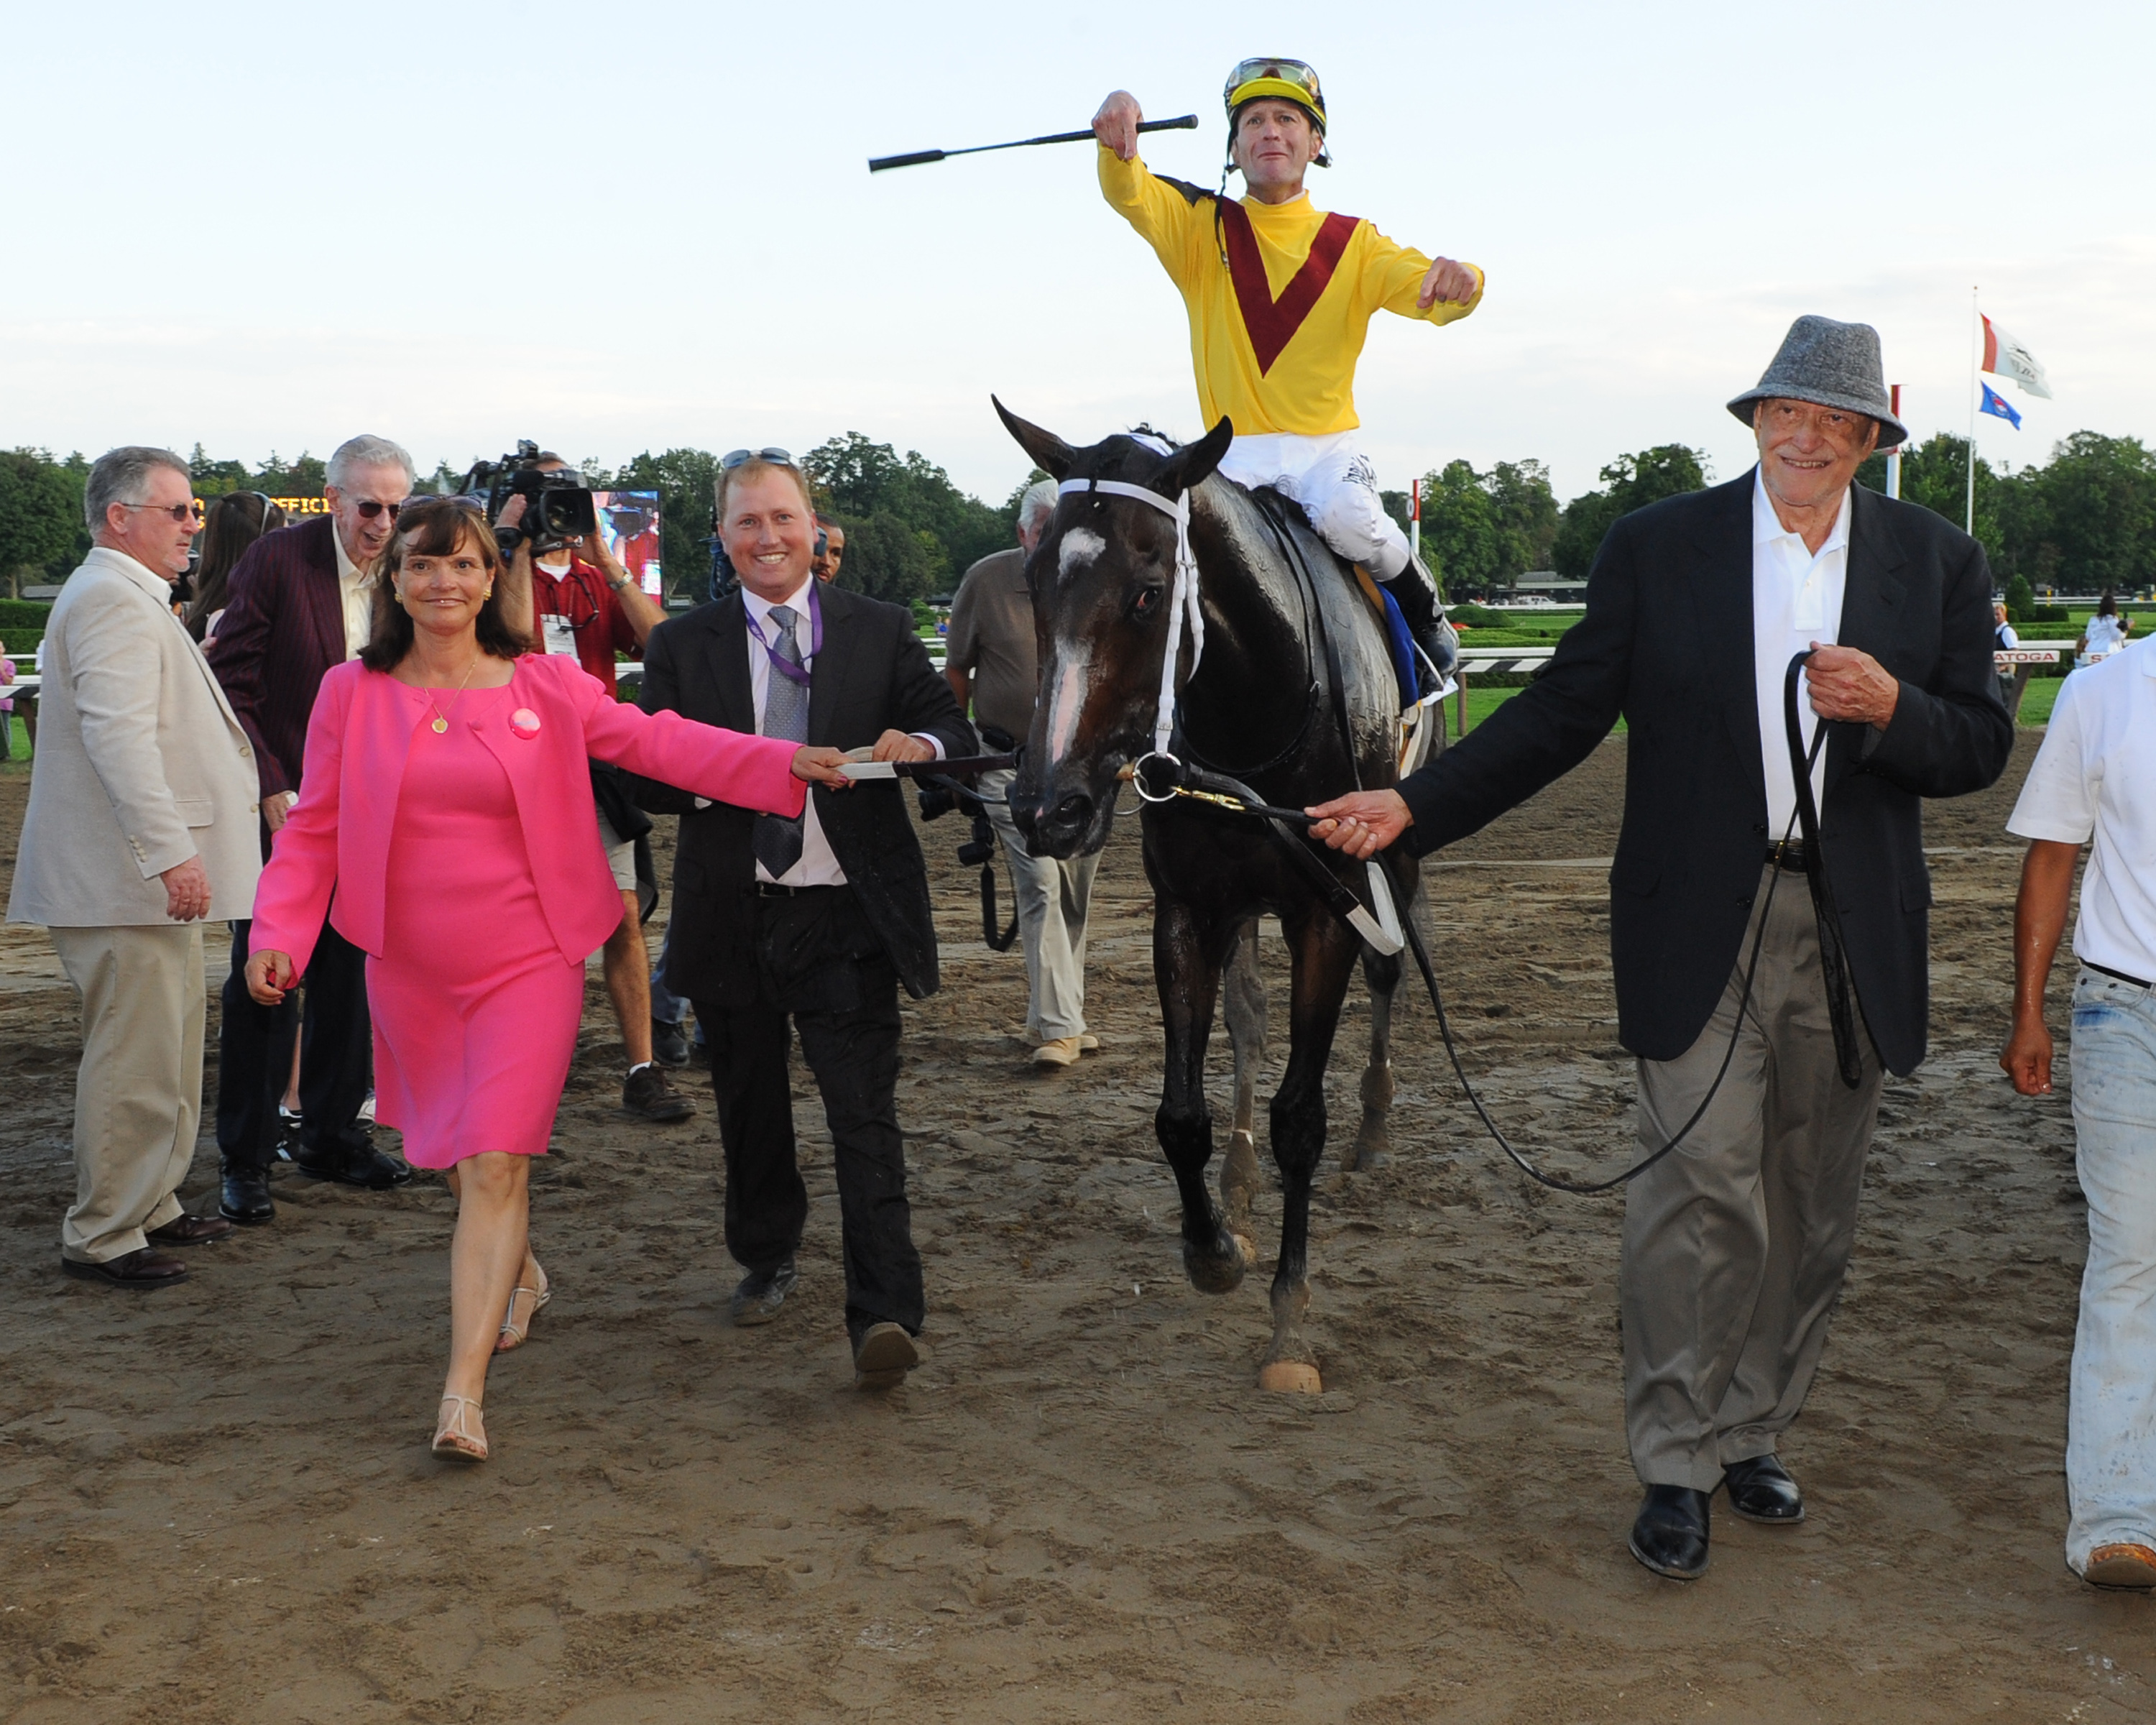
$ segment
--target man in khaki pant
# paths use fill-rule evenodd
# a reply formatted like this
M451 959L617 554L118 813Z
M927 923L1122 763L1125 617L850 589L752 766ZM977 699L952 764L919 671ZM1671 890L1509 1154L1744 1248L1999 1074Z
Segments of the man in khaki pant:
M95 547L64 588L47 628L42 731L8 915L10 921L44 924L84 1004L84 1042L73 1130L78 1194L62 1224L62 1267L68 1274L141 1291L184 1280L186 1264L157 1248L209 1241L231 1231L228 1221L186 1214L175 1195L194 1154L201 1096L205 1007L202 921L248 916L260 865L255 771L246 737L198 648L170 610L169 588L198 526L187 465L167 450L127 446L100 457L86 482L85 511Z

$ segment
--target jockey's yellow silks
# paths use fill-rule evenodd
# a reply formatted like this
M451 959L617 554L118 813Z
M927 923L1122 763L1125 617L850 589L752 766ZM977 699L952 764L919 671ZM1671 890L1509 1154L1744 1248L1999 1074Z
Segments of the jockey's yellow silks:
M1380 309L1441 326L1465 316L1480 305L1484 281L1478 267L1474 299L1419 310L1415 301L1431 259L1386 239L1367 220L1321 213L1305 195L1278 206L1249 199L1223 203L1218 229L1211 194L1193 199L1135 158L1127 164L1105 146L1097 151L1101 185L1107 200L1152 247L1186 302L1201 413L1208 427L1226 414L1240 436L1269 432L1321 436L1358 427L1352 384L1369 320Z

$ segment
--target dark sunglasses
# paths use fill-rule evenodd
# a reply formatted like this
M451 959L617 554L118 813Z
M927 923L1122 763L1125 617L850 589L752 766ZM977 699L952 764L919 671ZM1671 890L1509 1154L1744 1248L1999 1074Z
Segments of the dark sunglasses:
M371 499L355 501L354 507L362 517L372 520L386 511L393 522L397 519L400 511L411 499L398 502L386 502Z
M121 504L121 507L168 515L176 522L183 522L191 518L199 521L204 516L204 506L198 501L170 506L129 503Z
M797 466L794 459L788 450L774 446L767 446L758 449L738 449L721 457L719 465L721 470L730 471L738 468L753 459L792 468Z

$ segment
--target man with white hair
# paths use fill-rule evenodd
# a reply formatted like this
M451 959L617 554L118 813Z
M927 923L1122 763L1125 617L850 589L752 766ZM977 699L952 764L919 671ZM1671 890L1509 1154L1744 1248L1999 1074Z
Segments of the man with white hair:
M68 1274L140 1292L183 1281L187 1266L159 1248L207 1243L233 1231L228 1220L186 1214L175 1193L192 1160L200 1106L205 1013L202 919L244 916L260 869L252 745L193 641L170 610L171 581L185 570L198 521L187 465L167 449L124 446L100 457L86 480L85 510L95 547L64 585L48 624L43 726L7 916L45 926L84 1008L84 1044L72 1128L78 1194L61 1226L62 1269Z
M993 749L1012 751L1029 730L1038 685L1034 621L1026 565L1058 503L1056 482L1045 479L1029 488L1020 501L1016 528L1020 547L986 557L968 568L952 603L944 673L963 709L971 700L978 729ZM1086 1030L1084 1015L1084 964L1089 901L1099 854L1060 860L1030 856L1005 801L1014 773L983 773L978 787L1012 871L1029 982L1028 1038L1038 1043L1033 1059L1041 1067L1067 1067L1099 1044Z
M280 829L300 788L308 722L321 681L331 667L358 655L371 634L375 570L417 476L410 454L391 439L365 434L341 444L327 463L324 512L257 540L231 571L226 610L208 650L208 660L254 747L266 837ZM372 1045L362 952L326 920L306 974L300 1088L302 1117L294 1161L304 1174L377 1190L404 1183L412 1175L402 1161L377 1151L359 1117L370 1086ZM244 983L247 923L234 926L234 968L223 987L218 1133L223 1163L222 1214L248 1224L272 1219L269 1175L279 1127L277 1105L289 1070L293 1031L290 1005L258 1006Z

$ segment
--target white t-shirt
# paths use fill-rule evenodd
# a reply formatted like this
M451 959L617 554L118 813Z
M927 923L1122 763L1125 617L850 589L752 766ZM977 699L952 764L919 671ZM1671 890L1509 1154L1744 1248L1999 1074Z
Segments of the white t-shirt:
M2087 670L2070 674L2057 699L2045 739L2007 826L2021 838L2079 845L2094 840L2082 882L2072 950L2081 959L2137 978L2156 980L2156 775L2148 769L2156 755L2156 638L2129 645Z

